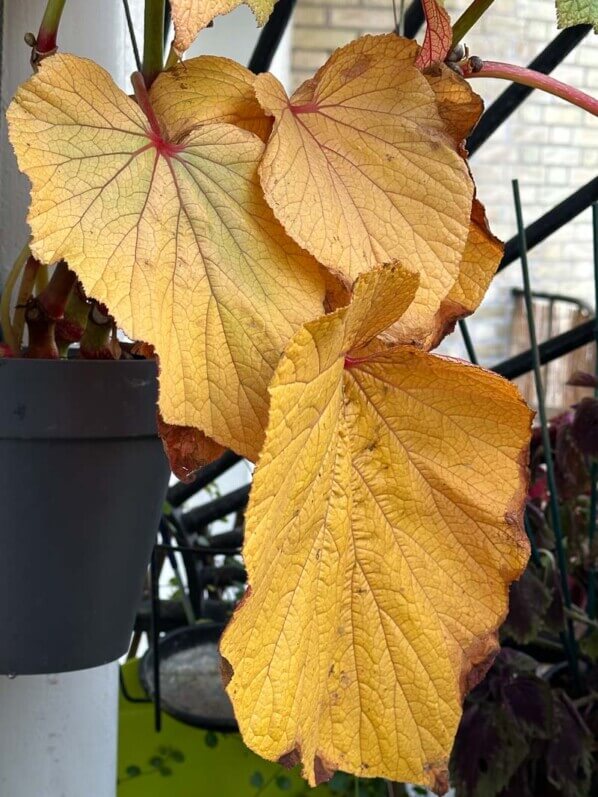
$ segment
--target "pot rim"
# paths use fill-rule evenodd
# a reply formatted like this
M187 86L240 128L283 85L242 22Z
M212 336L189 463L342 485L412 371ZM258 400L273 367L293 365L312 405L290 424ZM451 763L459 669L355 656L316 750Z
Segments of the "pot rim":
M47 440L157 437L158 368L156 360L133 359L129 360L86 360L82 359L42 360L23 358L0 358L0 440Z

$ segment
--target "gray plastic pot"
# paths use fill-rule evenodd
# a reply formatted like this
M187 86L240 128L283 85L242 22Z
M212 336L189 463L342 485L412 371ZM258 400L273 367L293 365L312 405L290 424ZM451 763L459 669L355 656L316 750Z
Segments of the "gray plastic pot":
M119 658L127 649L168 482L169 469L156 428L157 375L154 361L58 361L0 359L0 673L16 675L65 672L97 666Z

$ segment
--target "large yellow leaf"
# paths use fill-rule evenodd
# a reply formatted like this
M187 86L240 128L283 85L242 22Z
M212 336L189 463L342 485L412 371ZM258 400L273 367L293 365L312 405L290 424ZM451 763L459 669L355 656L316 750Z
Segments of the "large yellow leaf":
M302 323L321 314L324 286L317 263L286 236L264 201L256 171L265 145L252 133L223 122L201 125L171 141L153 117L151 125L138 105L117 88L106 71L89 61L61 54L43 62L39 72L20 88L8 112L11 138L20 166L32 182L30 221L33 237L32 250L44 263L65 259L82 280L87 294L106 304L128 336L153 344L161 364L160 408L166 423L196 427L220 443L254 459L261 446L267 414L267 386L287 341ZM162 90L176 92L169 81L157 81L151 98L160 104Z
M290 235L324 264L351 280L378 263L397 261L421 275L420 289L407 318L415 337L426 333L431 319L456 280L468 233L474 186L452 130L437 106L436 92L414 63L418 50L417 44L392 34L364 37L335 52L312 80L306 82L288 99L281 84L271 75L259 75L256 81L256 94L264 109L276 118L259 174L267 201Z
M254 13L259 25L263 25L271 14L276 0L171 0L171 6L172 18L175 30L174 48L180 53L186 51L194 41L198 33L204 28L217 16L229 13L243 3L249 6Z
M497 649L497 628L506 614L509 583L523 573L529 548L522 526L531 414L512 384L487 371L405 346L390 348L370 339L405 307L415 287L404 271L386 268L359 278L351 305L307 325L293 337L272 381L270 418L264 447L256 470L247 519L245 558L251 587L224 634L221 649L227 686L246 743L265 758L301 764L312 785L339 769L359 775L420 783L442 791L447 783L446 763L459 721L463 696L485 673Z
M501 261L504 249L503 244L490 232L483 205L474 197L469 233L461 260L457 279L447 296L441 303L430 326L428 334L414 340L412 326L401 319L384 334L385 339L397 343L413 343L426 350L434 349L454 328L457 321L471 315L480 304ZM347 304L341 297L337 306Z
M255 76L246 68L229 59L212 56L201 56L178 64L170 70L159 75L152 90L155 112L173 139L200 124L218 121L231 123L255 133L263 140L267 139L272 127L272 120L264 113L255 96L254 86Z

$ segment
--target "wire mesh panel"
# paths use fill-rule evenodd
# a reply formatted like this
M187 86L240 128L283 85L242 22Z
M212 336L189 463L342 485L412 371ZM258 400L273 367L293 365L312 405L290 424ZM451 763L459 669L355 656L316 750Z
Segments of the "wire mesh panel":
M579 401L587 395L587 390L566 385L571 375L576 371L593 372L595 357L594 344L587 344L543 366L542 375L546 399L546 405L549 415L560 413ZM534 315L539 343L544 342L559 334L566 333L591 319L593 315L589 307L574 299L562 296L536 293L533 297ZM523 291L517 289L513 291L515 304L513 313L511 333L511 354L515 355L528 347L529 339ZM536 407L536 394L533 377L528 373L514 380L528 403L532 406Z

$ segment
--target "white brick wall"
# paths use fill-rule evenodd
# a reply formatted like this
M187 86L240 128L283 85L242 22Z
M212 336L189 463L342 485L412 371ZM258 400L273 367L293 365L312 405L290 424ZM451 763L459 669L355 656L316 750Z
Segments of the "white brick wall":
M520 182L525 218L529 223L595 176L598 170L598 121L584 112L548 95L536 91L471 159L479 191L496 234L506 239L516 233L510 181L516 177ZM293 79L295 85L312 76L333 49L364 33L386 32L393 28L392 0L298 0L293 32ZM471 52L490 59L525 65L557 34L554 6L552 0L499 0L466 38ZM589 210L530 253L533 288L568 294L593 303L591 215ZM497 277L481 307L469 323L480 359L488 365L509 354L512 302L510 288L521 284L520 267L515 262ZM594 95L598 86L598 38L590 33L553 73L555 77ZM477 79L473 85L489 104L509 84L503 81ZM446 5L454 20L469 3L464 0L447 0ZM443 347L455 354L464 354L458 332Z

